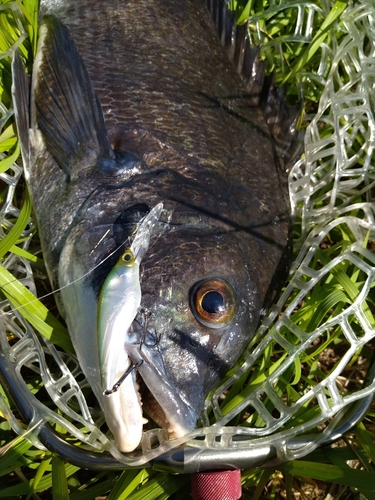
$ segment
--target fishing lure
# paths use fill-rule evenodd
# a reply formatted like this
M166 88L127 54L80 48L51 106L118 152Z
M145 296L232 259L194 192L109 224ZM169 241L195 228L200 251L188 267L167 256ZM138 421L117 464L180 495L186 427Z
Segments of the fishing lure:
M116 391L126 376L137 367L131 362L125 347L127 333L137 313L141 303L140 268L141 261L149 246L151 236L163 209L163 204L159 202L142 221L138 228L132 245L121 256L116 264L107 277L103 285L99 296L97 325L100 373L104 396L109 396Z

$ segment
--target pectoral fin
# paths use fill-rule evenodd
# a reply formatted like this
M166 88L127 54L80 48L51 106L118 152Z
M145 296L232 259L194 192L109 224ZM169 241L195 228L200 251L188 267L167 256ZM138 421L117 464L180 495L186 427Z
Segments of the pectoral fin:
M43 135L49 152L61 168L69 177L74 175L74 168L78 165L94 165L100 159L115 163L115 155L111 148L100 103L95 93L85 65L66 27L54 16L46 16L41 23L38 53L34 66L32 90L32 127L38 127Z
M29 153L30 149L29 142L29 131L30 89L30 80L29 76L26 72L24 67L18 50L16 50L12 62L12 92L13 104L18 135L20 143L22 157L24 164L27 168L29 160Z

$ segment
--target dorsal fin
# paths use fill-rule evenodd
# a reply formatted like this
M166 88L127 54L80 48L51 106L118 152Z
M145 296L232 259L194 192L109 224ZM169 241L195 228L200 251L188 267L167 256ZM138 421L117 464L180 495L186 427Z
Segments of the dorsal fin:
M277 150L278 154L284 165L294 162L301 151L302 145L301 135L299 134L297 126L302 112L302 101L294 106L288 106L286 98L286 87L275 87L273 83L273 78L271 78L262 97L261 106L271 132L276 141Z
M42 21L39 40L38 53L34 66L32 90L33 108L32 127L37 126L44 136L47 148L60 167L70 177L75 164L95 164L98 158L107 159L111 162L115 160L115 155L111 148L100 103L94 92L87 70L66 27L55 16L45 16Z
M247 24L241 25L237 25L235 19L235 12L228 9L226 0L207 0L206 3L217 29L220 40L227 53L228 57L234 65L238 73L241 77L249 93L260 98L264 82L264 76L265 66L259 60L259 49L251 47L247 38L248 29Z
M297 125L302 109L301 103L295 106L287 106L285 89L274 87L273 77L265 77L265 64L259 60L259 48L251 46L248 39L248 24L236 25L235 11L229 11L226 0L206 0L207 7L217 28L219 37L230 59L245 85L247 91L261 107L271 132L275 139L279 159L285 165L291 161L299 150L300 142L298 135Z

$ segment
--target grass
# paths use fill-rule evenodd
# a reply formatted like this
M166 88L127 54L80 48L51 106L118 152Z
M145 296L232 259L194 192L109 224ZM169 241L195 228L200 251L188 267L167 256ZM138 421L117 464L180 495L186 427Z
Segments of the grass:
M357 250L358 263L347 258L323 272L339 255L345 255L359 239L349 222L333 226L319 241L319 227L315 221L316 234L309 244L317 250L299 275L300 285L314 284L301 300L299 288L285 288L283 310L291 309L288 322L260 350L267 331L261 329L248 350L255 359L251 370L245 370L239 378L227 388L225 399L219 399L218 406L222 417L229 419L229 424L262 429L266 423L257 412L249 412L248 406L239 412L235 409L254 394L284 366L273 388L281 399L291 405L298 405L301 397L333 373L348 350L348 343L337 320L345 309L355 304L368 281L365 267L358 267L369 260L366 250L373 250L368 231L361 239L363 251ZM237 22L241 22L250 17L251 42L263 47L261 55L278 84L288 84L288 96L292 103L303 97L305 109L305 121L300 125L304 128L316 112L330 66L321 65L322 50L329 55L345 37L343 15L348 2L317 2L313 17L307 18L308 11L302 7L281 9L267 0L231 1L231 8L236 9ZM79 469L15 436L4 417L0 422L0 498L89 500L104 497L109 500L132 499L189 499L189 477L175 476L148 469L134 469L94 473ZM328 447L316 450L301 459L289 461L275 467L245 470L242 474L243 499L322 498L329 494L336 499L372 499L375 495L375 478L374 411L372 407L352 433L335 447ZM70 352L72 348L66 329L40 301L35 301L31 291L0 265L0 285L3 296L16 308L23 306L22 313L34 328L57 345ZM37 0L10 2L0 0L0 6L10 5L12 9L0 10L0 53L4 53L24 34L20 48L21 55L29 71L36 50L37 16ZM3 236L0 242L0 257L3 262L12 254L25 258L39 268L42 264L33 227L29 227L30 204L26 190L16 189L11 197L18 216L11 214L2 227ZM364 341L355 351L342 376L342 386L339 391L342 397L359 387L373 356L373 345ZM0 132L0 172L11 173L11 167L19 155L19 147L11 117ZM0 99L6 109L10 108L10 58L0 58ZM302 404L284 429L306 422L316 415L316 402L312 398ZM296 202L295 245L298 250L306 233L301 227L301 215L305 201L302 195ZM364 320L374 327L374 295L369 293L362 307ZM326 185L313 194L314 208L321 215L327 206ZM363 217L358 204L367 199L361 184L350 202L358 206L348 214L354 217ZM352 153L357 154L363 144L361 130L353 131ZM350 327L359 338L362 334L362 323L354 314L350 318ZM272 415L275 411L273 400L265 392L261 398L263 405ZM329 138L332 132L332 124L321 121L320 136ZM9 186L0 184L0 199L3 205L9 198ZM327 174L328 167L323 158L319 160L321 179ZM37 377L29 383L31 390L38 392L41 381ZM306 344L290 365L288 355L300 348L305 340ZM21 22L14 4L21 8L25 17ZM320 330L324 331L314 341L306 340ZM217 418L212 411L206 415L213 422ZM276 317L268 331L276 331ZM300 18L306 20L294 32ZM1 405L0 409L6 417L6 405ZM327 402L333 396L326 390ZM349 79L342 81L337 85L345 85Z

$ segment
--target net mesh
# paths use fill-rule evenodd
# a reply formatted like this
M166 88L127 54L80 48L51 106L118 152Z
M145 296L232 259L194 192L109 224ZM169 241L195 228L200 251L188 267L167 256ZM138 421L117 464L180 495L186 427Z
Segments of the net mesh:
M372 240L375 236L374 205L375 170L373 160L374 126L375 43L374 39L375 9L370 0L364 0L348 6L337 23L333 23L329 42L319 43L314 52L314 71L296 73L296 91L308 98L312 88L322 91L317 114L304 116L307 124L304 142L304 155L290 171L290 193L294 222L294 245L299 251L292 266L290 278L280 299L272 308L236 368L231 371L206 402L199 429L178 440L169 441L163 429L151 429L144 433L140 450L128 455L120 453L105 430L103 414L89 406L90 391L74 355L60 350L38 334L17 309L6 298L1 301L0 342L8 368L23 384L22 395L33 403L34 417L26 429L4 393L0 398L0 410L18 434L24 435L38 447L44 448L38 439L38 426L45 421L60 427L62 434L95 450L106 450L125 465L139 465L185 442L192 446L210 448L256 448L271 442L277 448L279 461L301 457L320 445L340 421L351 404L374 393L375 384L365 378L370 364L370 346L375 334L371 292L375 277L375 259ZM332 3L293 2L280 0L272 2L264 13L249 20L250 39L282 66L288 63L288 54L293 47L304 46L316 38L317 29L331 13ZM0 178L5 189L0 212L2 244L8 240L21 215L18 190L22 181L22 170L4 153L0 153ZM22 231L3 252L3 268L32 292L36 292L33 273L28 259L11 252L14 243L26 251L35 228L29 218ZM19 30L19 39L9 41L9 50L0 57L8 58L27 36L16 2L0 6L0 16L13 16ZM11 107L2 104L0 110L1 130L12 114ZM278 37L275 28L284 19L289 19L289 32ZM293 438L307 433L310 438L297 447ZM34 373L41 383L30 390L30 373ZM53 404L45 406L46 395L38 397L41 386Z

